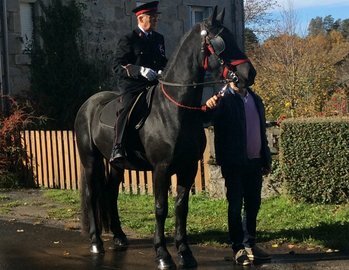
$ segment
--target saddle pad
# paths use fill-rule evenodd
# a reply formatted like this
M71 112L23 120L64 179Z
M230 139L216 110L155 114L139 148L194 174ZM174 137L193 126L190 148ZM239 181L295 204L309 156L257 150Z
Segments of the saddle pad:
M149 90L141 92L137 97L128 114L128 125L131 124L134 128L139 129L143 124L145 120L149 113L151 105L153 93L156 86L149 88ZM112 128L114 127L116 119L116 113L119 108L117 107L119 106L118 97L112 100L105 104L101 110L100 117L100 123L108 126Z
M99 119L100 123L108 126L112 128L114 127L115 123L117 107L118 103L119 104L118 100L118 96L107 103L103 105L102 104L103 108L101 109Z

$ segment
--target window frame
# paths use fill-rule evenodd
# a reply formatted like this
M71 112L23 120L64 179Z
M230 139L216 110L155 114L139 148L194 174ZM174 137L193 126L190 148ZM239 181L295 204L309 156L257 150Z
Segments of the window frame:
M209 6L190 6L190 11L189 15L190 21L189 19L190 27L190 28L194 26L196 24L200 22L204 19L211 15L213 10L213 7ZM197 12L201 12L202 14L202 18L201 20L197 20L196 16L195 18Z
M33 39L34 29L34 24L35 8L36 0L21 0L19 3L19 12L20 28L21 46L21 50L23 54L27 54L30 49L30 45ZM24 23L23 12L23 8L22 10L23 5L29 5L30 14L26 16L26 20ZM24 31L28 29L30 29L30 34L28 31ZM29 23L32 25L28 26L28 24Z

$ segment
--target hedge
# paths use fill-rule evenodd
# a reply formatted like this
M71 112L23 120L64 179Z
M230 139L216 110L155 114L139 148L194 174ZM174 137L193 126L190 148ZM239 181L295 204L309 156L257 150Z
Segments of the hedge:
M295 199L309 202L324 203L343 203L349 201L349 117L332 117L330 118L320 118L290 119L283 121L281 125L280 148L280 159L281 173L287 192Z

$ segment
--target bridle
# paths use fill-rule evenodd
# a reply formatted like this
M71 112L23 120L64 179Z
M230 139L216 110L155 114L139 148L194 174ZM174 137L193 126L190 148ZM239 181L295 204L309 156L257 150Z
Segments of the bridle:
M220 35L224 29L223 26L215 36L211 37L208 32L204 23L201 23L201 33L200 31L201 39L201 51L203 59L202 66L205 72L209 70L209 58L211 55L215 56L218 62L222 66L222 71L221 76L223 79L219 80L203 82L196 82L185 84L181 83L169 82L159 79L160 87L165 96L172 102L179 107L193 110L197 110L206 111L207 109L205 105L200 107L196 107L188 106L181 104L174 100L165 90L164 85L180 87L195 87L204 85L225 84L232 82L236 83L240 80L235 72L237 66L250 61L248 58L244 59L239 59L231 60L227 62L222 59L220 55L224 52L225 48L225 43L223 39Z
M201 46L201 51L203 54L203 67L205 71L209 70L209 58L211 55L215 56L220 64L223 68L221 76L228 82L232 82L236 83L240 80L234 71L238 65L251 61L247 58L243 59L236 59L230 60L228 63L223 60L220 55L224 52L226 47L223 39L220 35L224 29L223 26L215 36L211 37L208 32L204 24L201 24L201 35L202 39Z

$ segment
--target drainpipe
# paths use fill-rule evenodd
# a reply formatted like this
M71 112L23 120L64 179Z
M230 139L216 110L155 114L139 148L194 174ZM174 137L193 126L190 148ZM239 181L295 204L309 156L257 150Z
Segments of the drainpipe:
M238 47L243 51L244 51L244 1L242 0L238 0L240 1L231 1L232 19L233 32L235 36L237 43Z
M0 70L1 72L3 69L4 78L1 78L0 82L1 90L1 107L2 113L6 116L7 116L9 112L8 103L4 96L10 95L11 91L10 90L10 86L9 81L10 83L9 74L9 59L8 54L9 56L8 43L8 35L7 16L7 12L6 1L8 0L1 0L1 15L2 13L1 20L1 25L2 27L1 31L3 34L2 40L3 42L1 47L2 47L3 68L1 65L2 63L0 63ZM0 77L2 77L2 73L0 73Z

